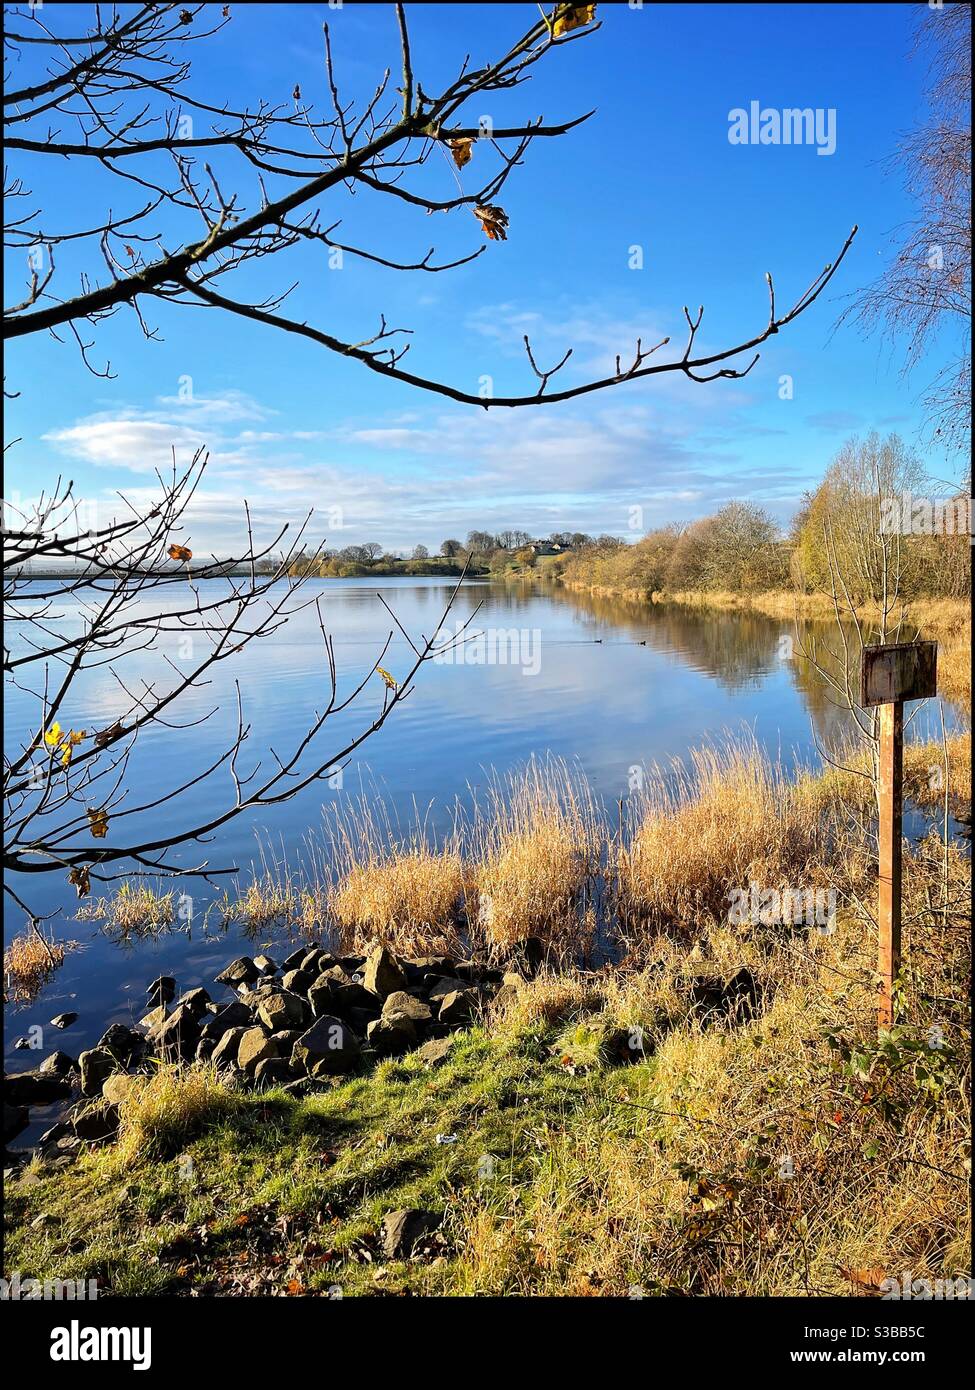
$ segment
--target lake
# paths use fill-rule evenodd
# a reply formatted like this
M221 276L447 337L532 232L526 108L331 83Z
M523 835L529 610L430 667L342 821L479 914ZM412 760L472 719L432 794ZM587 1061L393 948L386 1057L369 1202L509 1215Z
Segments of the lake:
M241 816L204 848L184 847L176 863L251 866L264 848L297 864L305 842L340 799L380 793L402 824L416 811L438 830L449 825L455 801L487 786L492 769L503 774L546 752L575 762L610 809L629 794L634 769L671 760L710 739L749 732L775 757L815 761L815 739L834 739L843 728L843 713L831 705L817 676L795 652L793 623L753 614L643 605L561 590L474 580L463 584L446 627L450 634L476 612L467 643L421 670L415 690L343 771L341 787L321 781L279 807ZM203 927L203 912L222 890L184 879L175 887L194 896L194 922L150 940L112 942L96 923L75 921L77 899L60 871L14 884L59 937L80 943L30 1006L8 1009L4 1057L10 1070L22 1071L58 1045L74 1055L95 1042L111 1021L135 1021L144 1011L144 985L159 972L175 974L180 990L211 982L216 971L244 948L240 928ZM292 745L328 697L328 680L316 610L312 606L296 614L287 625L212 672L211 683L188 694L172 717L189 728L148 727L137 742L128 771L131 805L172 791L226 747L236 727L237 679L251 731L241 762L243 771ZM313 580L305 592L320 598L322 615L333 638L340 692L348 693L369 669L393 630L382 664L395 678L408 669L410 649L377 596L377 590L411 635L435 631L452 586L439 579ZM71 728L103 729L128 710L134 680L169 681L190 655L174 633L148 653L86 673L60 722ZM130 825L153 833L198 822L225 805L233 786L225 770ZM340 713L322 735L322 762L381 710L385 686L373 675L357 708ZM36 718L36 701L8 685L5 697L5 738L13 748ZM13 1051L14 1040L36 1024L44 1028L44 1052ZM81 1016L64 1034L46 1025L55 1014L71 1009ZM915 720L915 735L938 729L934 705ZM23 913L5 903L7 935L23 927ZM62 609L68 624L80 617L67 602ZM170 591L171 605L186 599Z

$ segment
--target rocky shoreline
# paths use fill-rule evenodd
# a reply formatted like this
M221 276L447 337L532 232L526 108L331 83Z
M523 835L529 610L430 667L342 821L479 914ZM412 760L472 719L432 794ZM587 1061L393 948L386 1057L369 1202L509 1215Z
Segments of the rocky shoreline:
M209 1064L227 1084L243 1089L281 1087L297 1095L332 1086L386 1058L416 1050L427 1065L436 1066L451 1051L451 1036L519 986L525 974L473 961L453 961L441 955L405 960L379 944L366 955L336 955L317 944L297 948L279 963L268 955L236 957L213 978L231 997L219 1003L201 985L178 995L175 977L159 976L146 987L147 1011L136 1028L114 1022L95 1045L75 1057L55 1050L34 1070L4 1076L4 1147L29 1127L30 1107L65 1102L64 1115L42 1134L33 1153L53 1168L71 1163L87 1145L110 1142L118 1132L120 1107L129 1093L157 1064ZM5 1163L16 1166L34 1156L27 1150L6 1154Z

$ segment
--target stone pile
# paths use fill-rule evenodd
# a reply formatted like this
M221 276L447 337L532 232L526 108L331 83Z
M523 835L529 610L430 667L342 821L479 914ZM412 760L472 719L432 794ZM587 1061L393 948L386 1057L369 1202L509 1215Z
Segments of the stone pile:
M299 946L279 964L268 955L242 956L230 962L214 979L232 995L221 1003L200 986L177 996L177 981L162 975L147 986L147 1012L137 1027L113 1023L94 1047L82 1052L77 1060L55 1051L37 1070L4 1079L4 1127L6 1143L28 1126L28 1106L68 1100L80 1091L81 1101L40 1138L40 1152L48 1162L70 1162L82 1144L109 1140L117 1130L118 1106L132 1082L131 1071L147 1071L156 1060L172 1063L207 1062L229 1081L243 1087L284 1086L298 1094L321 1085L333 1085L376 1060L418 1049L427 1065L437 1066L451 1049L450 1033L468 1025L500 991L516 988L517 978L472 961L458 962L436 955L405 961L380 944L366 956L337 956L318 946Z

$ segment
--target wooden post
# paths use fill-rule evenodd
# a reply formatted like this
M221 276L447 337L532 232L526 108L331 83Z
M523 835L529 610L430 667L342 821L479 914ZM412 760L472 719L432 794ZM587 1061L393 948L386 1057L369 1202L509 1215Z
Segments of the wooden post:
M879 759L878 782L879 827L878 958L878 972L880 976L880 992L878 1004L878 1029L891 1029L895 1020L893 983L900 973L901 927L902 827L903 801L902 779L903 765L903 702L897 701L879 706Z
M880 979L878 1030L889 1030L895 1022L893 983L900 973L903 788L903 705L906 700L933 698L937 690L937 644L933 642L873 645L864 647L861 677L861 704L864 708L877 707L879 730L878 768L879 858L878 911L878 972Z

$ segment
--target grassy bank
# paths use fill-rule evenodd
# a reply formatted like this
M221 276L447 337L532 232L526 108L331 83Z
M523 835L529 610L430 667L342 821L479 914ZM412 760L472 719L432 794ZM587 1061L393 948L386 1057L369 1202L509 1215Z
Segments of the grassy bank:
M563 578L559 581L570 589L623 598L627 600L658 604L672 603L697 608L708 608L729 611L739 610L759 612L771 617L817 619L835 622L835 610L831 596L821 592L799 592L785 589L754 592L735 592L711 589L649 592L640 588L625 589L588 584ZM964 599L918 597L905 606L911 624L934 635L966 632L971 624L971 604ZM876 606L868 603L860 606L857 611L867 621L879 614Z
M682 606L694 610L754 612L785 621L817 621L836 623L836 614L831 596L821 592L802 593L785 590L738 592L715 590L648 591L644 589L594 585L557 576L557 583L570 590L642 604ZM906 604L903 640L910 640L917 629L925 637L939 640L939 694L956 703L971 703L971 604L967 599L918 597ZM880 615L876 605L866 603L856 609L860 620L868 625Z
M778 771L739 754L705 760L641 806L631 841L602 845L603 872L627 878L629 953L621 964L588 971L552 962L455 1038L445 1063L432 1069L410 1053L314 1095L230 1092L206 1071L164 1072L122 1104L122 1139L53 1174L34 1162L7 1190L6 1272L100 1280L104 1293L387 1293L624 1295L636 1286L649 1295L871 1293L886 1276L945 1277L968 1273L968 1014L970 863L933 833L906 855L903 1024L877 1041L874 1006L873 854L863 825L869 802L853 774L806 775L787 792ZM731 922L723 896L747 879L833 888L839 904L832 932L772 921ZM504 852L521 848L518 878L537 863L516 807L463 874L475 884L504 882ZM385 1215L404 1207L428 1211L436 1228L409 1260L384 1256L380 1236ZM596 829L583 806L563 799L554 833L583 846ZM943 751L935 746L915 750L907 774L936 810L939 797L927 769ZM351 909L359 933L385 936L374 885ZM668 847L687 847L708 833L709 853L692 860ZM527 898L518 936L538 924L537 899ZM967 749L951 744L958 778ZM410 873L392 877L411 895ZM494 918L477 914L488 939Z

